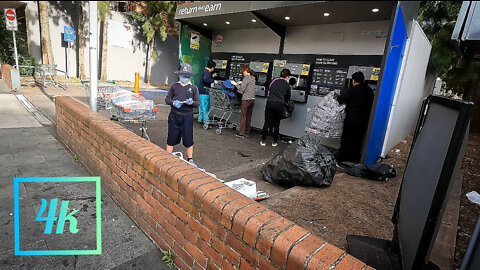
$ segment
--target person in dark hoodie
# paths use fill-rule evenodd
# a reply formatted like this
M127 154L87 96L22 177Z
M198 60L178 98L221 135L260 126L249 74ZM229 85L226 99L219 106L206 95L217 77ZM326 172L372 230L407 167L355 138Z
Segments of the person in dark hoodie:
M359 163L361 159L361 155L362 145L368 125L374 97L373 90L365 83L364 74L361 72L356 72L352 74L353 83L353 87L342 90L337 100L341 104L347 104L345 109L346 113L341 140L341 144L339 154L339 162L347 161L355 163Z
M168 131L167 144L166 148L167 152L172 153L175 145L179 144L181 140L186 148L186 153L187 161L194 165L193 158L193 147L194 143L193 138L193 108L200 106L199 92L196 86L192 84L190 79L194 76L191 65L186 63L182 63L179 70L174 73L180 77L179 82L172 84L165 99L165 103L171 106L171 110L168 119Z
M210 119L208 115L210 110L210 98L208 90L204 87L209 87L214 81L212 77L212 74L215 68L216 64L214 61L209 61L203 72L199 84L199 88L198 86L200 101L198 123L204 123Z

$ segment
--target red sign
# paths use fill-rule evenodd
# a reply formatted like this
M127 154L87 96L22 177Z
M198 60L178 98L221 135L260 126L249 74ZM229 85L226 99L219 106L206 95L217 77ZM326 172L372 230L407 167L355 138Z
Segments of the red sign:
M7 9L6 14L7 19L12 21L15 20L15 14L13 10L8 10Z

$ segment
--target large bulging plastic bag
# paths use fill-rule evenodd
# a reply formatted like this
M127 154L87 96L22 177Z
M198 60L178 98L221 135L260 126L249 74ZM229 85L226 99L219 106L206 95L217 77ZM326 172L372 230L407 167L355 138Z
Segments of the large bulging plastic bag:
M323 137L330 138L340 138L343 130L343 124L345 116L345 105L340 105L335 98L335 94L333 91L328 94L315 106L307 109L307 115L306 119L305 128L306 132L309 133L317 134Z
M317 186L321 187L330 186L336 172L336 161L334 157L325 147L321 145L319 135L309 134L289 145L283 153L278 155L268 162L261 170L263 176L266 181L284 186Z

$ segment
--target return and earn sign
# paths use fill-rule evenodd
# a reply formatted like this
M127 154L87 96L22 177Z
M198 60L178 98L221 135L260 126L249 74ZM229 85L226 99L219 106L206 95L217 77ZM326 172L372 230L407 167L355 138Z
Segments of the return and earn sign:
M4 9L6 25L6 29L12 31L17 31L18 29L17 19L15 9L13 8L6 8Z

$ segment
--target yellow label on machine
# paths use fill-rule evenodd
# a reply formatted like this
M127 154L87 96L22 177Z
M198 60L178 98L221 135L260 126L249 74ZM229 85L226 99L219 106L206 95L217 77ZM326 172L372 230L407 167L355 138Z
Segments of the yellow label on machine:
M372 73L370 79L370 80L377 81L378 81L379 78L380 68L374 68L372 69Z
M262 73L267 73L268 72L269 64L270 63L263 63L262 69Z
M301 72L301 75L303 75L307 76L309 73L310 65L304 64Z
M229 60L223 60L222 63L222 67L220 68L225 69L226 69L228 61Z

